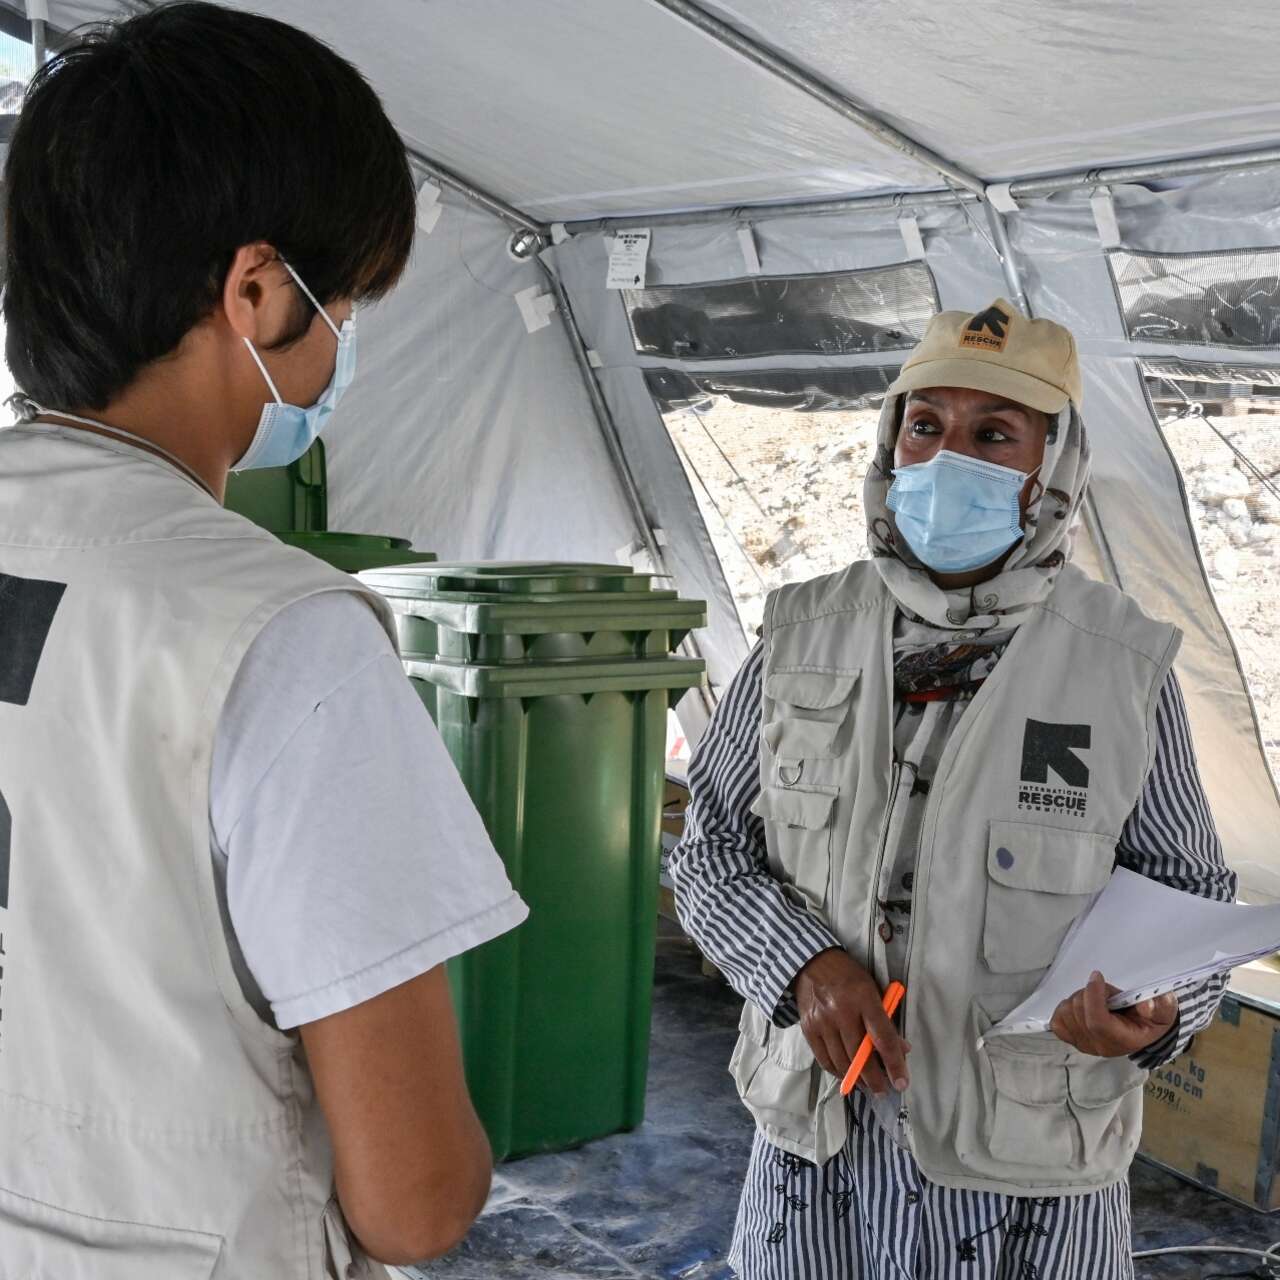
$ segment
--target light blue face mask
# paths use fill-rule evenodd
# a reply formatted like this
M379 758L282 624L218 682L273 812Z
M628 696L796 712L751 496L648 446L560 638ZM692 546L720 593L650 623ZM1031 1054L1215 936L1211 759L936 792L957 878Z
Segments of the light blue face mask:
M885 502L894 513L898 529L921 562L940 573L961 573L991 565L1024 536L1020 521L1019 495L1029 476L1019 471L943 449L928 462L898 468Z
M333 376L318 400L308 408L288 404L283 400L257 351L247 336L244 341L274 397L274 402L263 405L257 431L247 451L233 469L239 471L287 466L302 456L317 439L354 375L356 363L356 328L354 307L351 317L343 323L340 330L291 266L285 261L285 267L336 337L338 342Z

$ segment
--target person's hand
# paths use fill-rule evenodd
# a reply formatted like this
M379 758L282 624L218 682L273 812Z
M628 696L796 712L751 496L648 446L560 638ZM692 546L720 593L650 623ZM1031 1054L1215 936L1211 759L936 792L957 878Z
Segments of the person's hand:
M1059 1039L1087 1054L1103 1057L1123 1057L1139 1052L1162 1038L1176 1022L1179 1008L1176 996L1169 992L1126 1009L1112 1010L1107 1007L1108 998L1118 993L1118 989L1106 983L1102 975L1095 971L1086 987L1061 1002L1054 1014L1050 1028Z
M818 953L801 969L793 984L803 1033L822 1069L842 1079L866 1034L871 1034L876 1049L858 1081L879 1096L888 1091L890 1080L899 1092L906 1090L909 1078L905 1058L911 1046L901 1037L883 1008L882 993L873 978L844 949L834 948Z

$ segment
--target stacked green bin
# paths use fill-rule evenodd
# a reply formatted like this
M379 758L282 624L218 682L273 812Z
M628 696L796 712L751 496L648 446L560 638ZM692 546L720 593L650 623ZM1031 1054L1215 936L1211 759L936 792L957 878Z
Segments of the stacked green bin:
M276 534L298 531L321 531L327 529L327 486L326 463L323 441L317 440L303 457L288 466L230 473L227 481L225 506Z
M406 669L427 697L443 738L516 888L532 910L524 926L450 963L470 1091L498 1158L567 1147L637 1125L643 1120L657 905L667 711L686 691L702 684L704 663L671 655L686 633L705 622L705 605L653 587L649 577L612 565L506 564L469 566L431 565L361 575L390 599L397 616Z
M413 551L408 539L327 531L327 473L323 441L317 440L302 458L287 466L231 473L228 478L225 501L226 508L248 518L289 545L298 547L350 574L377 567L434 561L432 554Z
M331 532L278 533L277 537L288 545L303 549L341 570L352 573L383 567L432 562L436 559L435 554L414 551L407 539L382 536Z

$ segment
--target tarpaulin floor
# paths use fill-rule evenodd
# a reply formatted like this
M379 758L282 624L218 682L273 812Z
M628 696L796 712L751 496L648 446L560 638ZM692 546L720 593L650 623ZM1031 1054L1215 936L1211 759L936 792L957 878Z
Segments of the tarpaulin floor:
M465 1243L447 1259L407 1272L415 1276L462 1280L731 1280L726 1255L753 1131L726 1072L742 1002L721 982L702 976L693 948L670 930L660 940L655 982L652 1048L646 1122L637 1131L594 1142L578 1150L517 1160L499 1167L487 1209ZM1187 1244L1215 1244L1265 1248L1280 1237L1280 1214L1270 1218L1230 1203L1139 1161L1131 1172L1136 1246L1139 1250ZM1261 1275L1248 1257L1190 1255L1138 1262L1138 1280L1206 1280L1210 1277Z

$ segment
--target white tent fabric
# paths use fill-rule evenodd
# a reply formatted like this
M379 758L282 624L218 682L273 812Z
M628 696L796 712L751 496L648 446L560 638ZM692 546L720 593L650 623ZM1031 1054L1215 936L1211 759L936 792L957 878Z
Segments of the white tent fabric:
M532 287L546 290L536 262L516 263L505 250L509 232L493 217L446 193L439 222L429 235L419 234L409 272L391 296L360 314L360 372L326 436L331 486L330 524L337 529L412 537L416 545L451 560L484 553L489 558L608 558L638 536L561 326L554 323L528 333L514 295Z
M936 175L889 149L649 0L313 0L237 0L238 5L295 23L333 44L368 73L405 136L442 163L542 220L938 187ZM1253 50L1273 49L1280 38L1280 8L1261 0L1207 8L1202 0L1172 0L1158 9L1093 0L1066 6L1051 0L964 7L927 0L735 0L707 8L790 56L932 147L990 180L1125 161L1237 148L1280 138L1280 96L1269 58L1241 56L1241 36ZM51 0L51 18L63 28L142 6L136 0ZM1231 38L1208 39L1211 25Z
M851 3L846 0L805 0L780 5L776 0L714 0L705 7L839 86L922 143L990 181L1276 143L1280 135L1280 92L1269 58L1246 53L1275 49L1280 38L1280 9L1264 0L1236 0L1215 6L1192 0L1152 5L1089 0L1035 0L963 6L928 0Z
M363 68L411 147L542 223L720 208L706 223L654 226L648 284L719 281L748 275L739 230L749 224L763 274L788 275L883 266L908 258L895 210L766 216L736 206L897 192L917 216L941 307L979 307L1007 289L983 209L913 204L911 193L945 186L939 175L651 0L236 0L314 32ZM957 7L926 0L703 0L705 9L987 182L1280 143L1280 99L1267 57L1241 55L1238 32L1258 51L1280 40L1280 9L1258 0L1207 9L1201 0L1170 0L1158 10L1093 1ZM409 536L446 556L613 558L638 539L637 522L573 358L572 334L560 320L528 333L513 295L544 281L537 265L510 259L505 224L450 197L400 291L362 321L361 374L332 429L333 524ZM1085 415L1098 452L1094 502L1113 575L1148 607L1188 633L1180 664L1210 795L1233 862L1254 898L1280 898L1279 805L1235 652L1204 576L1174 462L1150 411L1137 362L1144 355L1278 367L1280 348L1136 343L1127 338L1087 190L1027 201L1005 219L1033 311L1065 322L1079 334L1087 384ZM643 378L646 369L688 364L636 353L620 293L604 289L608 228L585 230L541 254L567 288L649 524L682 591L708 599L712 623L699 640L715 687L723 687L746 650L733 601L691 489ZM1114 190L1117 232L1125 250L1187 252L1280 247L1280 167ZM698 369L886 366L900 352L697 361ZM55 28L147 7L146 0L50 0Z

